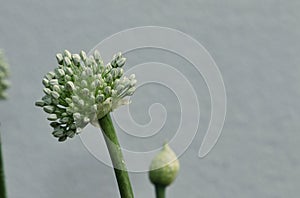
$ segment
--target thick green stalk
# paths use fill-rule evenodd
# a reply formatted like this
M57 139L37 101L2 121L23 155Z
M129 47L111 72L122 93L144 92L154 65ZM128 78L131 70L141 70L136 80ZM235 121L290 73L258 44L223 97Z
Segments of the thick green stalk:
M109 114L107 114L102 118L98 120L100 126L102 130L111 159L114 169L115 174L117 181L121 198L132 198L134 197L127 170L123 156L121 149L111 118Z
M159 185L155 185L156 198L165 198L165 194L166 188L167 187Z
M0 197L2 198L6 198L5 180L4 173L3 162L2 157L2 153L1 146L2 148L1 139L0 137Z

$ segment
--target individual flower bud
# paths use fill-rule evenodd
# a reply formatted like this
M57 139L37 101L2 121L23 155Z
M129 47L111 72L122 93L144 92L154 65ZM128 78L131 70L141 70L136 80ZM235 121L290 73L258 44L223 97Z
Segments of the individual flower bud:
M48 82L52 85L58 85L58 80L57 79L53 79Z
M60 103L59 102L58 98L52 98L52 105L56 106ZM59 95L58 95L59 98L61 96ZM53 97L53 96L52 95L52 97ZM57 96L56 96L56 97L57 97Z
M118 78L114 81L114 85L116 85L120 84L120 79Z
M90 121L91 120L87 117L84 117L83 121L86 123L89 123Z
M67 112L66 114L65 112L60 115L63 117L67 116Z
M100 61L101 60L101 56L98 50L95 50L93 56L94 54L94 58L96 61Z
M93 88L93 90L98 86L96 84L98 83L95 81L93 81L90 86L92 90Z
M103 94L99 94L96 98L96 102L98 103L102 103L104 100L105 96Z
M116 87L117 94L120 94L122 91L123 93L124 87L125 86L121 84Z
M51 71L52 72L48 72L45 76L45 78L47 78L49 80L53 79L55 77L55 73Z
M81 119L81 117L80 113L74 113L73 117L74 117L75 120L77 120Z
M134 87L133 87L129 89L127 93L128 96L134 95L132 94L135 92L136 88Z
M46 95L41 99L43 100L45 104L50 105L52 103L52 99L51 96L47 95Z
M4 89L8 88L10 84L7 80L3 80L2 83L2 88Z
M105 79L105 80L107 83L111 83L113 80L113 78L111 74L108 74Z
M118 75L118 69L116 68L112 68L111 72L110 72L112 76L113 79L116 79Z
M67 136L65 135L61 137L59 137L58 141L61 142L65 141L67 138Z
M84 100L80 99L82 100L79 100L78 106L81 108L83 108L85 104Z
M71 59L71 55L72 56L70 52L68 50L64 50L64 56L69 58L70 59Z
M64 57L64 62L66 66L71 66L72 62L71 64L70 58L66 57Z
M46 113L50 113L50 114L54 112L55 108L54 106L44 106L43 109Z
M92 105L91 108L91 112L96 113L97 111L97 105L95 104L96 105Z
M88 85L87 81L86 80L82 80L81 83L82 88L83 87L87 87Z
M57 120L57 115L55 114L50 114L47 119L51 121L53 121Z
M41 107L42 107L46 104L45 103L43 100L39 100L35 102L35 105Z
M68 117L64 117L60 119L61 124L62 123L66 123L70 121L70 118Z
M136 79L132 79L130 82L130 86L135 86L137 82L137 80Z
M51 94L53 98L58 99L60 96L60 94L55 91L52 91Z
M63 129L59 128L59 129L54 130L52 133L54 137L58 137L58 138L63 136L64 132Z
M121 67L118 71L119 71L118 76L119 77L121 77L123 75L124 71Z
M149 177L151 182L155 185L163 186L165 187L169 185L175 180L179 170L179 162L176 155L173 151L168 145L169 144L164 144L163 148L154 158L151 163L149 173Z
M70 138L74 137L75 135L75 131L71 130L68 130L66 133L66 135Z
M75 124L71 124L70 127L70 129L75 130L76 129L76 125Z
M85 96L89 96L90 94L90 93L89 89L85 88L83 89L82 90L82 95Z
M66 69L65 67L65 70L66 74L71 75L73 75L73 73L72 69L67 67Z
M42 82L45 87L48 87L49 85L49 80L47 78L43 78Z
M51 94L51 90L48 88L44 88L43 91L45 94L50 95Z
M50 125L51 127L55 128L59 126L60 124L57 122L51 122Z
M72 99L68 98L65 99L65 100L68 104L72 103Z
M106 65L105 68L105 73L111 72L109 71L113 68L111 64L110 63Z
M86 59L86 66L90 67L94 65L95 64L96 64L94 57L91 55Z
M106 84L103 79L102 77L98 77L100 78L96 79L96 84L97 82L98 86L103 86L101 87L106 86Z
M55 71L58 77L61 77L65 75L65 73L63 69L56 69Z
M86 75L89 77L93 75L93 72L91 68L86 68Z
M62 89L58 86L60 85L54 85L53 87L53 91L60 92L61 90Z
M85 52L83 51L81 51L80 54L81 59L84 61L85 61L87 57Z
M129 76L129 80L131 80L135 79L135 74L132 74Z
M79 104L79 102L80 98L76 95L71 97L73 98L72 99L73 103L78 104Z
M125 64L126 60L126 57L125 59L124 57L116 61L116 63L117 67L121 67Z
M68 115L72 115L74 111L73 108L74 108L74 104L72 103L68 105L70 106L66 108L66 112Z
M78 54L74 54L73 53L72 58L76 66L77 64L77 67L80 63L81 59L79 55Z
M69 81L66 83L66 89L69 91L74 91L75 90L75 86L73 82Z
M67 82L72 80L72 77L68 75L65 76L65 81Z
M63 58L62 54L58 53L57 55L56 53L56 58L59 65L61 65L63 62Z
M105 86L104 92L106 95L110 95L111 93L111 87L107 86L106 88Z

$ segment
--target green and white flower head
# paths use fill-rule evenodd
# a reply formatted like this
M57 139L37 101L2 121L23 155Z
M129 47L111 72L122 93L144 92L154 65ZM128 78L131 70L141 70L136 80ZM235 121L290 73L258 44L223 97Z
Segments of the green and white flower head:
M7 97L5 92L9 85L8 81L7 80L9 74L8 71L8 67L9 67L5 59L4 54L2 50L0 50L0 100L5 99L7 98L5 97Z
M53 134L60 141L65 141L68 137L71 138L82 131L85 126L90 123L97 126L97 121L110 112L122 105L130 103L127 96L131 96L134 92L136 83L135 75L133 74L128 77L124 76L123 66L126 60L121 53L114 55L110 63L104 64L98 51L94 51L93 55L87 57L86 53L82 51L78 54L72 54L66 50L61 54L56 55L58 66L54 71L47 73L43 79L44 91L45 95L42 99L36 102L36 106L42 107L45 112L49 113L48 120L52 121L50 124L54 129Z

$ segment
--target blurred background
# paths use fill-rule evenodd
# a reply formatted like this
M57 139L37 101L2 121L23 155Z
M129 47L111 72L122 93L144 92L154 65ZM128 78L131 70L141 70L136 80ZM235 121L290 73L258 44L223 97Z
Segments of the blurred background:
M88 51L105 38L122 30L139 26L154 25L177 29L195 38L207 49L216 62L222 74L227 94L227 114L222 134L215 148L203 159L198 158L198 151L209 122L211 110L209 93L203 78L195 73L188 63L173 54L152 49L145 49L132 52L127 55L128 61L126 69L135 64L151 61L165 62L179 69L189 79L197 94L201 111L200 125L196 137L185 153L180 157L181 167L180 173L176 181L168 190L168 197L178 198L183 197L224 198L241 197L246 198L261 197L266 198L299 197L300 171L300 85L300 37L300 2L296 0L283 1L275 0L255 0L249 1L231 0L219 1L215 0L205 1L114 1L74 1L0 0L0 48L4 49L10 65L11 75L11 86L8 92L9 100L0 102L0 115L3 150L7 182L8 196L12 198L95 197L119 197L112 169L98 161L87 150L78 137L61 144L51 135L51 129L44 113L34 106L34 102L43 96L41 80L43 75L56 67L55 54L67 49L74 53L84 50ZM119 129L120 142L127 149L143 151L159 147L164 139L171 137L178 124L180 108L176 95L165 87L151 85L137 90L130 108L135 121L142 124L149 122L148 108L153 103L159 102L166 108L168 115L166 123L159 135L147 140L134 138ZM154 190L148 179L147 173L130 173L136 197L154 198Z

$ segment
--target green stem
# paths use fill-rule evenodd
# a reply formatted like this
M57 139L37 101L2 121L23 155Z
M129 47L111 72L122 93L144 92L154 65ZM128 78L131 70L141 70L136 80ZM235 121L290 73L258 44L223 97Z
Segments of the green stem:
M166 187L164 186L159 185L155 185L156 198L165 198L165 191Z
M118 185L121 198L132 198L134 197L127 170L121 149L111 118L109 114L107 114L102 118L98 120L100 126L108 149L113 166Z
M2 157L2 153L1 146L2 148L1 139L0 137L0 181L1 179L0 184L0 197L2 198L6 198L5 180L4 173L3 162Z

